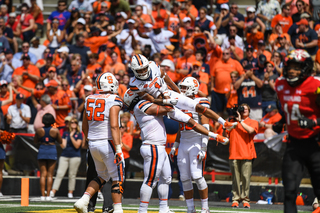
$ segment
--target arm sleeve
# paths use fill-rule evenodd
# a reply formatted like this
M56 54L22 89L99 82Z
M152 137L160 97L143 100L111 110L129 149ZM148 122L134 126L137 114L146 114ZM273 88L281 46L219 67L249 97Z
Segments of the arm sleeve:
M144 114L148 108L152 106L152 103L149 101L143 100L139 102L138 105L139 110L143 112Z
M114 100L115 104L116 105L120 106L122 109L123 105L123 102L121 98L117 95Z
M210 108L210 103L208 99L206 98L202 98L199 102L199 104L207 108Z

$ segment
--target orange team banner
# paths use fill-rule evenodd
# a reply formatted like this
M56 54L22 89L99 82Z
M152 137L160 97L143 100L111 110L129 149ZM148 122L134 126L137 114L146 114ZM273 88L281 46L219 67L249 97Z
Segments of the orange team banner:
M203 33L198 33L194 35L193 41L192 43L195 48L195 51L200 50L201 50L205 53L205 57L209 51L209 44L208 44L206 35Z

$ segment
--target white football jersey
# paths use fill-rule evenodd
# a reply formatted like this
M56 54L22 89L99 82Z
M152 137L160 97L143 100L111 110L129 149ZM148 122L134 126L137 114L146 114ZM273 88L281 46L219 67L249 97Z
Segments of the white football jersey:
M140 100L136 105L133 110L134 111L134 115L140 127L141 131L141 136L143 143L151 144L156 145L165 145L167 140L165 126L163 120L163 116L159 116L149 115L144 112L153 104L151 102L144 100Z
M144 80L140 80L135 77L131 77L129 85L131 90L136 93L142 92L146 92L148 93L155 98L158 98L158 96L168 89L167 85L161 76L161 72L159 67L152 61L149 62L149 67L151 71L149 78L149 79Z
M85 101L85 109L89 126L88 137L89 140L96 140L105 139L112 140L111 127L110 128L109 114L111 107L116 106L120 106L122 109L123 103L119 96L114 94L94 94L87 97Z
M190 138L202 136L200 133L198 133L191 128L186 125L188 124L180 123L180 127L181 135L180 139L184 141L188 141L193 142L193 140L190 140ZM182 110L184 113L188 115L192 118L198 123L200 123L200 118L199 113L194 111ZM192 99L205 107L210 108L210 104L208 99L206 98L194 98L196 99Z

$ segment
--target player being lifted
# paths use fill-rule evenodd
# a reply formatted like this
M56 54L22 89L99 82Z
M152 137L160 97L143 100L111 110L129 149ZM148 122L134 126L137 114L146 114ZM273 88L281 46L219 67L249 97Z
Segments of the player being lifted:
M144 99L156 104L173 105L177 107L173 109L177 112L177 109L192 111L200 113L211 119L217 121L221 124L226 128L232 128L237 124L226 121L212 110L181 94L180 93L179 89L165 73L159 69L159 67L152 61L149 62L147 58L140 54L132 56L131 64L131 68L134 74L129 83L130 89ZM171 89L167 89L169 85Z
M114 205L114 213L123 213L122 206L122 196L123 190L122 186L124 170L124 164L120 138L119 121L119 112L123 105L122 100L115 94L118 90L118 82L114 76L110 73L103 73L96 78L97 90L101 93L88 96L85 101L85 109L83 115L83 124L82 129L85 136L88 141L89 148L93 158L98 176L90 182L83 196L74 204L74 208L80 213L87 213L87 210L90 198L112 177L112 183L111 194Z
M184 124L180 124L180 139L176 140L181 142L175 142L169 155L173 157L176 150L179 146L179 153L178 151L177 161L180 173L180 178L182 182L185 197L187 206L187 213L196 213L193 198L193 187L192 180L194 180L197 185L200 195L202 208L201 213L209 213L208 200L208 187L204 178L202 175L205 163L208 140L208 137L198 133ZM194 96L198 94L199 86L199 82L194 77L186 77L179 83L179 87L182 94L188 97L205 107L209 108L210 106L209 102L207 98L197 98ZM182 111L204 127L209 130L209 119L197 112L184 110Z
M289 136L287 145L283 159L282 172L283 183L285 192L284 209L284 213L297 213L296 200L301 180L303 176L304 166L308 169L311 179L314 191L316 197L320 198L320 147L318 143L318 138L320 130L320 78L311 76L313 69L313 62L310 56L305 50L298 49L292 51L286 58L283 73L283 77L278 78L276 82L275 87L278 97L285 115L285 119ZM313 212L320 213L320 207Z
M134 113L136 119L141 129L142 145L140 149L141 154L144 159L144 181L141 187L140 194L140 202L139 213L146 213L148 205L153 189L158 181L159 179L158 191L160 202L160 213L165 213L170 211L167 205L168 191L169 184L171 183L171 175L170 164L168 160L168 156L165 150L166 138L166 132L162 116L174 111L174 109L152 103L146 100L141 100L137 93L133 93L129 88L124 95L124 102L128 107L130 111ZM181 121L190 125L188 128L193 129L207 136L209 132L206 128L194 121L189 115L185 114L179 110L177 112ZM229 139L225 138L223 139L216 139L228 143ZM223 136L217 135L218 138Z

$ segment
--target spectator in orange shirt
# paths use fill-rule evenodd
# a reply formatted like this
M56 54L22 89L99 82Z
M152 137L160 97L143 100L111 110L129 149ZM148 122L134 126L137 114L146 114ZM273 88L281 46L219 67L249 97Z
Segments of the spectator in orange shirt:
M96 53L98 53L99 49L100 46L108 42L108 40L117 35L122 31L122 28L119 30L115 32L110 35L106 36L100 36L100 29L94 26L90 28L90 37L85 39L84 41L84 45L90 48L91 52Z
M235 36L229 36L229 41L228 39L230 46L231 47L229 47L231 51L230 50L231 56L231 58L236 60L239 61L243 59L243 50L240 48L236 46L235 41Z
M173 57L172 56L173 52L172 52L165 48L166 49L162 49L160 52L161 57L161 61L165 60L163 59L168 59L172 61L173 61Z
M55 109L56 113L56 122L58 126L59 129L63 129L65 126L64 118L68 116L68 111L72 108L70 100L68 96L63 90L59 90L58 88L58 84L55 80L51 80L45 85L47 89L48 95L50 96L52 103L52 107Z
M230 51L229 49L224 49L222 59L218 60L215 65L211 70L211 99L212 97L211 109L221 115L225 108L227 102L225 94L229 92L230 90L230 85L232 82L230 75L231 72L236 71L238 72L239 76L243 75L244 74L244 70L240 63L237 61L231 58Z
M111 55L112 63L106 65L103 71L104 72L111 72L113 74L118 74L121 70L126 73L127 72L125 67L123 63L119 62L118 61L118 53L114 52L112 52Z
M20 67L14 70L12 76L18 75L22 76L23 80L23 81L22 85L29 88L35 88L35 86L40 77L40 72L38 68L34 65L30 64L30 57L26 52L24 55L23 53L21 60L23 61L23 65ZM24 90L22 93L26 96L24 97L28 97L31 95L29 91Z
M189 74L191 67L192 69L193 62L197 61L196 60L194 54L194 46L190 44L186 44L188 45L184 45L183 48L184 52L183 53L183 57L182 57L177 60L176 71L177 73L181 75L179 80L180 80Z
M230 86L230 91L226 94L227 102L227 106L226 104L227 111L229 116L232 116L232 110L231 110L234 106L238 104L238 98L237 91L234 87L234 84L237 80L239 76L238 72L236 71L234 71L230 73L230 75L232 82Z
M175 69L174 64L171 60L167 59L165 59L161 62L160 67L160 69L166 73L174 83L178 83L179 75L179 74L175 72Z
M111 53L116 52L117 52L118 56L117 61L121 63L122 61L120 55L120 51L118 47L113 42L109 41L106 46L106 47L105 51L102 51L100 52L98 62L102 67L104 70L104 68L107 64L111 64L112 62Z
M186 27L185 29L183 28L181 29L184 29L180 31L184 32L182 31L185 30L185 35L183 35L182 33L180 34L184 36L181 37L180 44L183 45L192 44L194 35L194 28L190 26ZM200 27L198 27L199 29L200 31ZM188 18L190 17L185 17ZM188 22L190 23L189 20Z
M181 7L181 12L185 14L186 16L191 18L193 24L198 16L198 9L193 5L193 1L191 0L187 0L185 7L182 5L184 7Z
M120 131L122 142L121 144L122 148L123 156L125 160L125 178L128 178L127 171L128 173L128 169L130 166L130 155L129 153L132 148L133 142L133 138L131 134L127 132L127 123L123 122L121 124Z
M274 17L271 22L271 27L274 28L275 28L276 24L280 23L282 27L282 31L283 33L287 33L289 29L293 23L292 19L290 15L290 6L286 4L285 3L282 7L282 13L275 16Z
M167 11L166 10L161 8L162 6L162 1L160 0L155 0L153 1L152 2L152 16L154 19L156 21L154 22L159 24L160 28L164 28L165 24L165 21L168 17Z
M258 133L259 126L258 121L253 120L249 118L250 108L247 104L242 104L244 111L236 113L239 115L235 118L239 122L236 127L229 132L230 145L229 146L229 163L232 175L232 191L233 195L232 200L232 207L239 207L239 202L243 201L242 202L244 208L250 208L250 200L249 196L250 188L250 179L252 172L252 160L257 157L253 140L254 135ZM225 130L224 129L223 134L225 137L227 134ZM239 186L242 180L242 187ZM240 189L242 188L242 193Z
M141 5L136 5L135 10L135 16L131 17L131 18L135 20L135 27L139 29L136 29L140 31L140 32L144 32L144 25L147 23L153 24L155 21L152 15L150 10L148 8L147 11L149 13L145 14L143 12L143 6Z
M264 40L264 35L263 33L259 31L260 27L257 23L253 23L255 24L252 24L250 30L248 30L247 37L247 43L253 46L256 51L258 48L258 41L260 40Z
M281 120L282 117L277 108L276 105L269 105L266 110L267 114L260 120L259 125L259 129L258 133L260 133L255 137L258 139L267 139L275 135L277 135L278 134L274 132L272 128L273 124Z
M265 50L265 44L264 40L259 40L258 43L258 47L257 52L255 52L253 53L253 57L258 58L260 58L258 57L262 54L266 56L268 62L269 60L270 62L272 54L269 51Z
M0 83L0 102L2 102L1 106L0 104L1 110L3 112L1 112L3 116L6 116L8 111L9 106L13 103L13 98L14 100L12 88L11 86L8 86L8 84L5 80L1 80ZM0 120L1 123L5 121ZM2 128L1 126L1 129L4 129L4 127ZM11 92L11 97L10 95ZM2 117L1 118L2 120Z
M269 38L269 43L273 48L275 51L280 45L278 41L279 36L280 37L283 38L283 36L290 45L291 43L291 38L289 34L285 33L282 32L282 28L280 23L277 23L274 29L274 33L271 34Z
M180 2L175 1L172 3L172 7L173 6L170 14L168 18L165 22L165 25L169 31L170 31L174 34L170 39L171 44L175 46L176 48L179 47L179 36L180 38L179 32L180 26L183 26L183 22L182 21L186 16L185 14L181 12L180 7L181 9L181 5Z
M208 95L208 86L210 79L208 74L202 71L201 70L201 62L197 61L196 60L193 64L192 70L190 74L187 76L191 76L197 79L200 84L199 87L199 91L200 91L204 94L198 94L201 96L207 97Z
M89 55L89 62L90 62L87 66L86 73L91 79L93 75L95 71L95 70L100 69L100 70L102 69L100 65L97 61L98 61L99 55L97 53L93 53Z

